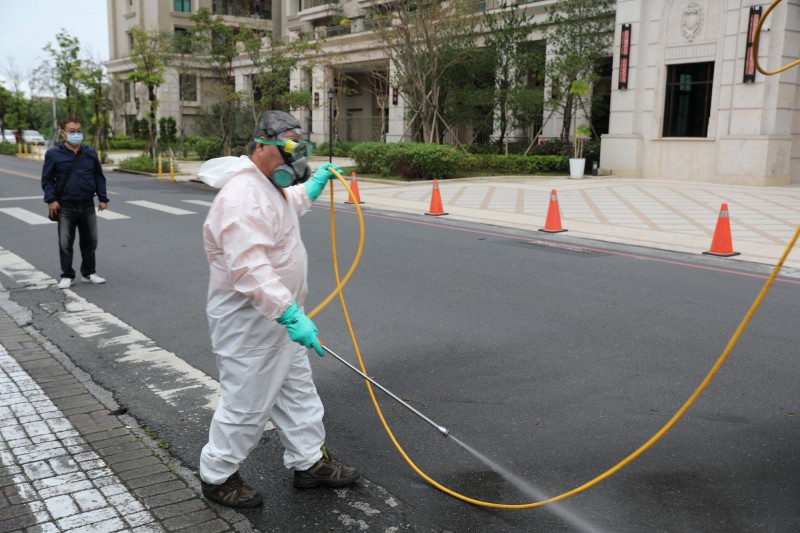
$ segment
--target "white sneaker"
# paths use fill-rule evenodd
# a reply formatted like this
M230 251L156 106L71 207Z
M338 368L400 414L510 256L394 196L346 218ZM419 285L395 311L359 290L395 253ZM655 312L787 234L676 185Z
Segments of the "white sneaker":
M85 282L89 282L95 284L99 284L106 283L106 279L105 279L101 277L96 274L92 274L87 277L86 276L82 276L82 281Z
M72 285L73 282L71 278L61 278L60 283L59 281L58 287L61 289L69 289Z

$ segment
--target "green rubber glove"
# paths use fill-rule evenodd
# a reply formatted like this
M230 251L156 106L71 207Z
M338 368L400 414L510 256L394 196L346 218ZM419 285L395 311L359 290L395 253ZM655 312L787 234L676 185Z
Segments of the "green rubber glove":
M312 321L304 313L294 301L289 308L277 320L278 323L286 327L289 336L291 340L307 348L313 348L321 358L325 355L317 337L318 333L318 329Z
M317 168L310 180L305 182L306 191L311 200L314 201L319 197L330 179L335 179L336 177L331 169L335 169L340 175L344 172L341 168L330 163L327 163Z

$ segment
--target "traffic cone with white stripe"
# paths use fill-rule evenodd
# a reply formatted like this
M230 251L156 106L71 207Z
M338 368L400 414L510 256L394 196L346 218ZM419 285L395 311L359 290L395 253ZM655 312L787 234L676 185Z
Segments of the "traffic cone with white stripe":
M349 185L351 193L348 198L344 203L351 204L357 203L359 204L363 203L360 198L360 196L355 170L351 174L351 181Z
M558 203L557 194L555 189L553 189L550 194L550 199L547 216L545 223L545 227L540 229L539 231L551 233L564 232L568 230L562 228L560 213L560 209Z
M435 179L433 182L433 188L429 212L424 213L427 215L436 216L447 215L448 213L444 212L443 207L440 191L438 185L438 180Z
M710 250L702 253L706 254L725 257L740 255L740 253L733 251L729 213L727 203L723 203L721 207Z

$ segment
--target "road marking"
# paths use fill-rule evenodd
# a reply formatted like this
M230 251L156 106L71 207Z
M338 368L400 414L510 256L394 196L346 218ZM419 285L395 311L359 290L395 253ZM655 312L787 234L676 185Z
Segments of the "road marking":
M211 206L212 202L201 200L183 200L183 202L199 205L204 206Z
M177 215L181 215L196 214L195 212L172 207L167 205L152 202L148 201L127 201L127 203L151 209L160 211L171 214Z
M107 210L99 211L97 212L97 216L103 219L110 220L127 219L131 217L115 212Z
M145 335L114 316L76 294L73 290L64 290L66 297L66 310L55 313L57 317L80 337L95 343L99 353L115 358L117 363L132 364L130 369L120 369L134 376L144 376L143 381L147 388L170 405L188 412L197 404L193 399L197 393L203 398L199 406L213 410L218 402L218 382L195 368L173 353L161 348ZM0 272L27 289L46 289L56 284L56 280L39 271L32 265L19 256L0 247ZM8 298L0 298L1 306ZM184 395L185 391L191 391L191 396Z
M48 219L49 218L25 209L16 207L10 208L0 208L0 211L31 225L38 225L56 223Z
M0 198L0 201L12 201L33 200L41 200L44 198L40 195L38 196L16 197Z

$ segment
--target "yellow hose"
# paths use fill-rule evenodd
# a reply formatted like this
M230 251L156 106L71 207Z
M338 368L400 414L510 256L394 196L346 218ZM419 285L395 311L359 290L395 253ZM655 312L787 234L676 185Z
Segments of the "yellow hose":
M762 26L767 17L770 13L782 0L774 0L770 6L766 10L760 18L755 31L753 43L753 57L755 66L762 74L769 75L774 75L785 71L795 66L800 65L800 59L774 70L766 70L762 68L758 60L758 47Z
M474 499L447 488L425 474L410 458L396 439L384 416L370 383L365 379L365 383L378 416L388 436L402 457L418 475L431 485L443 492L465 502L483 507L503 509L529 509L566 499L590 488L618 472L645 452L666 434L682 417L708 386L726 360L769 290L800 235L800 224L764 286L730 339L727 345L711 369L693 393L667 423L639 448L615 465L591 480L571 490L545 500L523 504L509 504L490 502ZM330 188L330 216L333 266L337 287L322 303L309 313L308 317L313 317L338 294L341 305L361 371L367 374L342 292L343 287L350 278L360 260L364 244L365 226L362 212L358 202L354 203L358 217L360 228L359 243L353 263L344 280L340 280L336 246L334 199L333 182ZM345 180L337 171L333 172L351 196L355 198Z

